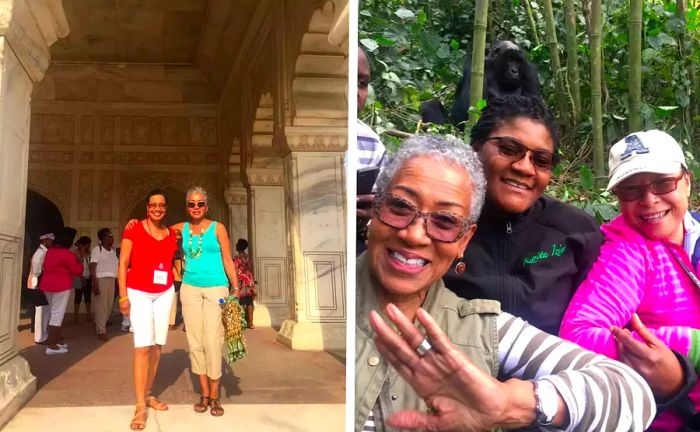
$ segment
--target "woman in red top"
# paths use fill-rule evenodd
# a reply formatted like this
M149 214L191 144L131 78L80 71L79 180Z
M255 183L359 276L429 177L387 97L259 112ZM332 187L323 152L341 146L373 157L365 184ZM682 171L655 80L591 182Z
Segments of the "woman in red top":
M64 227L56 235L54 246L47 251L43 266L42 276L39 283L39 288L46 296L50 312L50 317L48 325L48 333L46 354L62 354L68 352L67 344L61 343L61 327L70 295L73 277L82 275L83 266L76 255L70 249L77 231L69 227Z
M158 366L161 350L167 339L169 317L174 294L172 266L177 245L175 232L162 223L167 210L167 201L163 191L153 190L147 196L147 218L126 230L122 236L118 275L119 289L119 303L122 314L129 315L134 332L134 347L133 366L136 403L136 411L130 426L132 430L141 430L145 428L146 420L146 406L156 410L167 410L168 406L151 394L151 389Z

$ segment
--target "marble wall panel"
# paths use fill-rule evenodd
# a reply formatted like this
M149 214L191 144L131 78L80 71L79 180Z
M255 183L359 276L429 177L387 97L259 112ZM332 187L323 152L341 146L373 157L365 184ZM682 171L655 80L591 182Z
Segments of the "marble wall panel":
M79 174L78 199L78 220L84 221L92 219L92 211L93 195L92 197L94 179L94 175L93 171L81 170Z
M99 173L98 192L98 220L108 221L113 219L114 185L114 175L112 171L102 171Z
M101 116L101 144L106 145L111 145L115 143L114 139L115 131L115 120L113 116Z
M42 121L42 127L41 142L45 144L72 144L74 141L74 129L75 117L72 115L44 115Z
M95 144L95 116L89 115L83 115L81 118L81 144Z

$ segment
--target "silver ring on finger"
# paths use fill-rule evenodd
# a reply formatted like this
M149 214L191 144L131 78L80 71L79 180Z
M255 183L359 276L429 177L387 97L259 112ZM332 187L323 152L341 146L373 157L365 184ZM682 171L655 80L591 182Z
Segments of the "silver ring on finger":
M432 347L426 335L426 337L421 341L420 345L416 348L416 351L420 357L423 357L428 351L432 349Z

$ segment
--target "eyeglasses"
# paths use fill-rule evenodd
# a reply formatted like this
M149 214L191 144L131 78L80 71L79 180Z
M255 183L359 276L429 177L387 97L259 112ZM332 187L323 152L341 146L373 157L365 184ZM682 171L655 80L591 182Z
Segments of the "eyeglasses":
M202 201L195 202L191 201L187 203L187 207L191 209L198 208L202 208L207 205L206 202Z
M454 213L445 211L427 212L421 212L412 204L406 200L392 194L385 194L377 197L374 202L374 213L383 223L399 230L404 229L411 225L418 217L422 218L426 224L426 233L429 238L440 242L453 243L460 239L466 232L471 223L468 218Z
M667 194L676 190L678 186L678 182L682 179L685 174L684 170L679 177L666 177L658 179L650 183L639 185L633 185L614 188L614 192L620 201L626 202L639 200L645 196L648 189L653 194L658 196Z
M103 235L106 237L113 237L115 236L111 233L107 233Z
M532 154L531 161L536 169L542 171L551 171L558 161L558 156L554 153L543 150L532 150L517 140L513 138L505 136L488 137L485 141L495 140L499 155L513 162L520 161L530 151Z
M167 203L149 203L147 205L149 209L166 209L167 207Z

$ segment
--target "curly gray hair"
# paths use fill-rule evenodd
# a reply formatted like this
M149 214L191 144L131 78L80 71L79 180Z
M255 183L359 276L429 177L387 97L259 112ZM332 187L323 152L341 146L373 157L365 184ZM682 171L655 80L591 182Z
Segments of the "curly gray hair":
M416 135L403 141L397 152L389 162L383 168L376 182L376 189L379 194L384 194L398 172L406 162L413 158L426 156L445 163L453 163L463 168L469 176L472 183L472 191L469 220L472 224L478 220L484 202L486 182L482 166L475 151L459 139L450 136Z
M206 190L201 187L197 186L193 187L187 191L186 196L186 202L188 201L192 193L201 193L203 197L205 202L208 202Z

